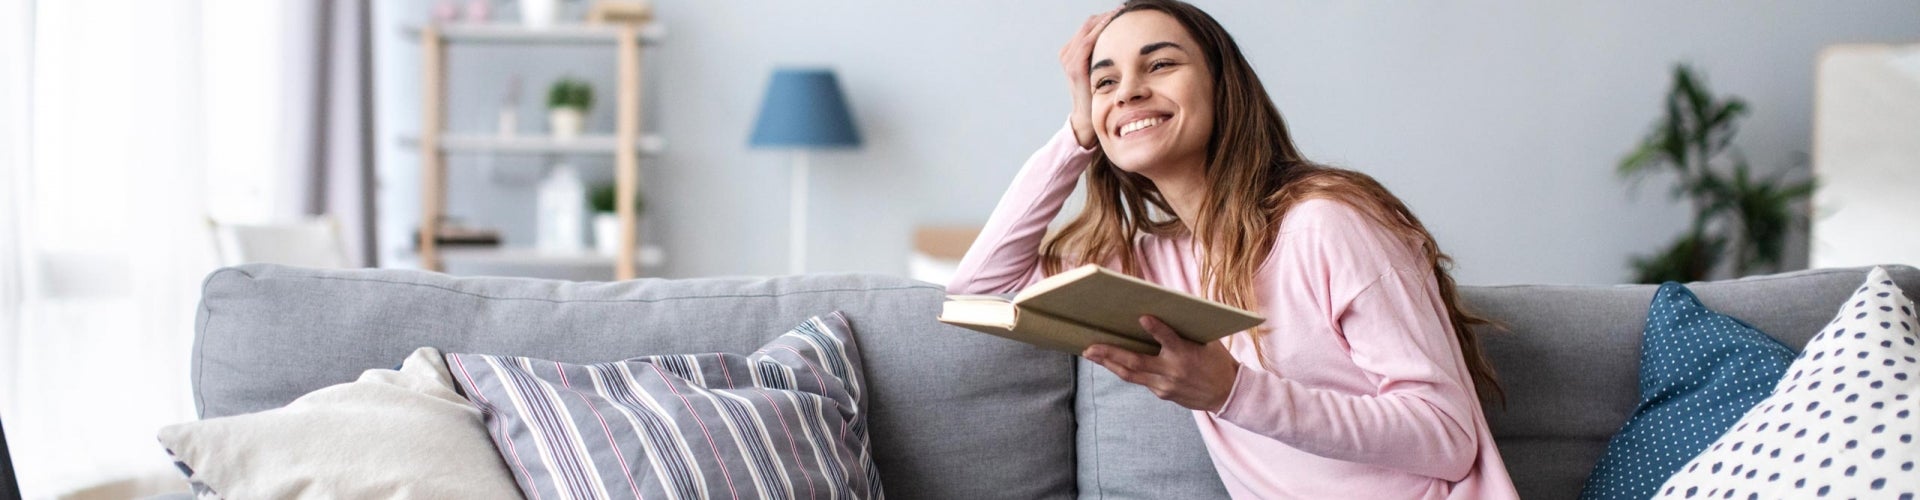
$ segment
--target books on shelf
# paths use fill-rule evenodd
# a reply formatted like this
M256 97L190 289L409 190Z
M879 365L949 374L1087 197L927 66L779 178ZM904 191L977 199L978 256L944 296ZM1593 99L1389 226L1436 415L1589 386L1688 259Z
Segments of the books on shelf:
M1092 344L1107 344L1146 354L1158 353L1159 345L1139 323L1140 316L1153 315L1186 339L1203 344L1260 325L1265 319L1254 313L1161 286L1094 265L1086 265L1041 280L1010 298L993 295L949 295L938 318L941 322L1076 355Z

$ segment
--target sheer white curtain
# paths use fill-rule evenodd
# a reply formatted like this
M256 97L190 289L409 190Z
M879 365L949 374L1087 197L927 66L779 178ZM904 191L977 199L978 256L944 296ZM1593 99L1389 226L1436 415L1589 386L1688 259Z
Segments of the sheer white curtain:
M21 280L19 215L24 193L24 172L31 152L28 131L30 103L28 91L32 33L30 5L24 2L0 2L0 364L16 359L22 286ZM13 411L11 395L17 393L15 371L0 366L0 423Z
M145 478L178 479L154 437L159 426L194 419L188 364L200 280L215 266L206 217L243 218L286 211L287 175L275 163L278 57L278 3L243 0L47 0L8 3L3 99L29 111L5 113L6 203L0 210L0 336L0 409L24 492L30 499L63 496L85 488L109 495L144 495L149 491L126 487Z

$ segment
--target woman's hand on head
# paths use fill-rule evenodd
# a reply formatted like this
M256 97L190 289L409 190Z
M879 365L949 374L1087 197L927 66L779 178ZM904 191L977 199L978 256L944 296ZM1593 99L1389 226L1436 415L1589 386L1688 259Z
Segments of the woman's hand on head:
M1066 74L1073 102L1073 111L1069 117L1080 147L1091 149L1097 145L1096 129L1092 123L1091 88L1089 78L1092 51L1095 41L1119 9L1091 16L1060 51L1061 64Z
M1082 353L1083 357L1103 366L1125 381L1146 387L1158 397L1190 409L1210 412L1221 410L1232 390L1239 370L1239 364L1219 341L1200 345L1180 336L1169 327L1152 316L1141 316L1140 323L1162 346L1158 355L1145 355L1108 345L1092 345Z

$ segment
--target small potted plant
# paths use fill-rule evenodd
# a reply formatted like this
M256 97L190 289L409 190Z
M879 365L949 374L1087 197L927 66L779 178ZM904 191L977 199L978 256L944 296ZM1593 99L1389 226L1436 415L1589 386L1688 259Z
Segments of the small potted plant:
M579 136L583 128L585 116L592 106L594 98L592 87L584 81L570 77L563 77L552 84L548 93L548 99L550 128L555 138L562 139L569 139Z
M588 203L594 214L592 223L596 250L603 254L612 255L617 253L619 248L620 222L616 211L617 187L612 183L596 184L588 193ZM644 211L645 203L637 192L634 201L634 209L636 217Z

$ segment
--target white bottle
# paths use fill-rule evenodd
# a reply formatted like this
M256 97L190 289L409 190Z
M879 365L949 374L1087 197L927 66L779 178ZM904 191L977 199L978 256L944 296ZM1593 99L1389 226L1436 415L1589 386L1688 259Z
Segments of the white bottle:
M557 252L578 252L584 248L585 200L585 187L575 169L570 165L562 163L553 166L538 188L537 199L537 248L542 251Z

